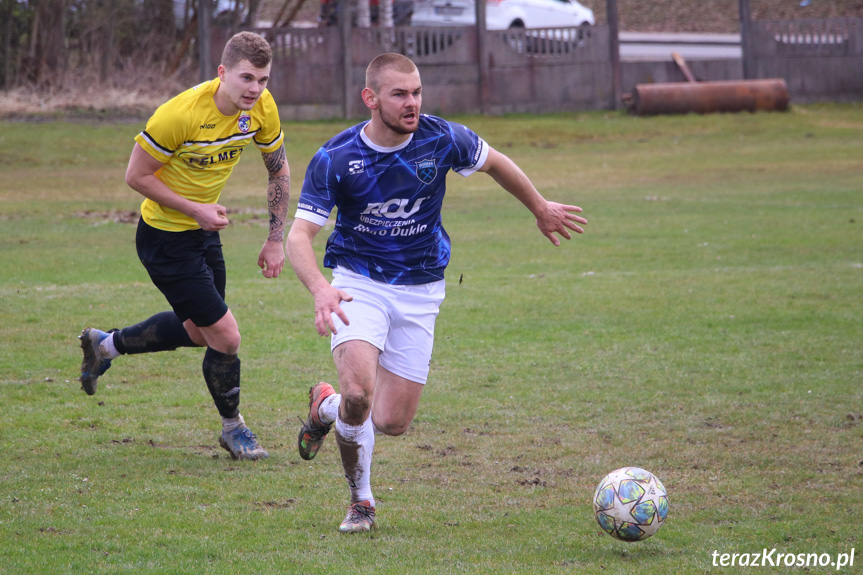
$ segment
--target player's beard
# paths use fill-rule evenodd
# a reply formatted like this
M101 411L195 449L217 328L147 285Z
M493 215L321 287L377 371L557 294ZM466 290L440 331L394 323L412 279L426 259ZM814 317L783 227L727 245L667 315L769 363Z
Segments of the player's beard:
M382 123L388 128L397 134L406 135L413 133L418 129L418 122L411 127L403 127L398 121L399 117L394 118L385 113L383 109L379 109L380 117ZM417 111L415 116L419 116Z

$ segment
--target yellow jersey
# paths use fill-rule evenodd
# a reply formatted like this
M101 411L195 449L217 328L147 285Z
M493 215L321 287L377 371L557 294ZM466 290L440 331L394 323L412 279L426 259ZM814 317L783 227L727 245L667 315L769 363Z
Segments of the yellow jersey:
M173 191L184 198L201 203L217 203L226 182L247 144L253 141L262 153L274 152L281 146L284 138L276 105L269 91L265 90L251 111L242 111L232 116L225 116L217 108L214 97L221 81L217 78L198 85L176 96L160 106L148 121L144 130L134 140L153 157L164 165L154 174ZM200 227L194 219L146 198L141 207L142 218L149 225L165 231L185 231Z

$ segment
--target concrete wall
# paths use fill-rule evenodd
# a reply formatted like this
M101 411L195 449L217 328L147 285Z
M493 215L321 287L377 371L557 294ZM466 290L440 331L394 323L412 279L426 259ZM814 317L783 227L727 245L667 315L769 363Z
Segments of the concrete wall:
M621 102L613 102L613 77L608 26L490 31L481 40L473 27L433 28L317 28L311 29L291 28L255 30L269 39L275 51L270 87L285 119L364 118L368 115L360 97L366 65L381 52L400 52L412 58L419 66L423 79L424 111L436 114L469 114L540 113L620 108ZM863 19L852 18L829 20L752 21L746 67L741 59L697 60L686 62L698 81L742 80L744 67L749 69L751 79L781 78L786 81L792 102L862 100L863 96ZM673 60L620 62L622 95L632 91L637 84L685 82L683 74ZM233 31L216 28L212 45L221 47Z
M488 78L487 111L492 114L515 113L542 113L558 111L575 111L610 108L612 104L612 71L609 47L609 31L607 25L594 27L524 30L487 31L486 49L488 65Z
M375 56L387 52L399 52L411 57L420 68L423 82L423 111L436 114L471 113L540 113L608 108L612 106L612 80L607 26L486 32L485 41L485 78L480 66L478 32L474 27L430 28L409 27L351 29L346 54L342 50L342 31L337 28L254 30L268 38L274 49L274 61L269 88L283 112L283 119L310 119L334 117L363 118L368 114L360 98L366 67ZM222 29L214 32L213 46L222 46L233 31Z
M751 78L785 78L791 102L834 101L855 101L863 99L863 18L843 18L841 19L766 21L752 21L751 52L743 57L748 59Z

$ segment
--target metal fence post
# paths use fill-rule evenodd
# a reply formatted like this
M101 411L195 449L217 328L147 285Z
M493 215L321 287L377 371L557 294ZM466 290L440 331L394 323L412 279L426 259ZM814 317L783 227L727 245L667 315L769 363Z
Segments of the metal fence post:
M752 74L750 42L751 26L751 17L750 4L749 0L739 0L740 25L741 37L742 63L742 71L744 80L750 79Z
M349 119L350 115L350 102L352 87L351 77L352 69L352 60L350 52L350 48L352 28L350 4L350 0L338 0L338 12L339 16L338 21L341 33L341 49L343 72L343 115L345 119Z
M606 0L606 9L609 32L609 40L610 58L612 70L612 95L611 110L617 109L621 105L622 89L622 79L620 63L619 40L619 21L617 5L617 0Z
M489 77L489 65L486 50L486 33L487 29L486 16L486 0L476 0L475 4L476 12L477 47L478 61L480 112L484 115L489 114L489 97L488 93Z

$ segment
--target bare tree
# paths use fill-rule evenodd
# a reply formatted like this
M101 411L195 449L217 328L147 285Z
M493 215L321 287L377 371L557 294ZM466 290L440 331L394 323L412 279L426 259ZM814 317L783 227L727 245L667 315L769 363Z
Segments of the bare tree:
M16 60L13 49L13 37L15 29L15 23L14 11L16 4L13 0L3 0L0 3L0 20L4 23L2 27L3 40L2 45L2 57L3 63L2 78L0 82L0 87L7 89L14 85L13 72L13 68L16 67Z
M56 85L62 82L67 62L66 29L66 0L42 0L35 4L35 13L30 35L30 47L28 57L28 78L38 85Z
M117 4L110 0L101 0L100 3L105 11L105 20L102 27L104 32L103 37L100 71L99 76L100 84L104 85L108 82L113 62L114 46L114 39L116 24L116 10Z
M260 0L248 0L248 10L245 18L243 22L243 26L254 26L257 19L257 13L260 6Z

